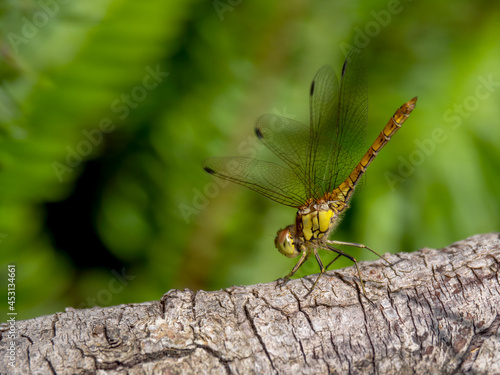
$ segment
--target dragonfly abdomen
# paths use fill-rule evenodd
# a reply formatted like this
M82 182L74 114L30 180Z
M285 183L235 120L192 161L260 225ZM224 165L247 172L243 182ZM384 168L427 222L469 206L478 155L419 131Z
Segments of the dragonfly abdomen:
M415 96L414 98L402 105L391 118L371 146L351 173L341 185L331 193L329 198L332 200L344 198L347 203L349 201L359 180L366 171L367 168L380 151L390 140L393 135L400 129L402 125L409 116L415 107L417 99Z
M364 156L360 163L361 164L364 162L365 169L368 166L378 153L390 140L393 135L398 131L409 116L415 107L417 99L415 96L414 98L402 105L391 118L379 135L370 148Z

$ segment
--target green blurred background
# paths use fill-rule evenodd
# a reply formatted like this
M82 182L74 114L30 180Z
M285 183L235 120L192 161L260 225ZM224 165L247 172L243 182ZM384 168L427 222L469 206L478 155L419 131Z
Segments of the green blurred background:
M367 141L372 141L398 107L417 94L419 98L415 112L369 169L363 191L357 194L334 238L363 243L382 253L442 247L471 235L500 229L500 147L500 2L458 0L435 2L401 1L299 1L280 2L231 0L199 1L152 0L28 1L4 1L1 6L0 171L0 231L2 311L6 310L7 264L15 264L18 319L61 311L68 306L78 308L155 300L171 288L212 289L271 281L287 274L296 260L283 257L272 246L276 231L294 221L295 212L242 187L214 179L200 168L204 157L228 155L252 156L256 151L266 157L253 132L254 121L265 111L280 114L308 123L308 93L311 80L320 66L328 62L339 72L349 46L361 47L366 52L370 107ZM318 272L313 258L300 274ZM359 259L375 259L371 253L351 251Z

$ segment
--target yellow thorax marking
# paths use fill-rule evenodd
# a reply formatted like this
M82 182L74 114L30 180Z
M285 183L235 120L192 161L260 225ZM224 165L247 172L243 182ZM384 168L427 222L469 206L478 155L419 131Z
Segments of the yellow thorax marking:
M314 211L307 214L301 215L302 226L302 230L305 240L308 241L312 239L317 239L322 237L329 229L331 220L334 214L333 210L320 210L318 211Z
M307 214L301 216L303 233L305 240L309 241L312 237L312 230L311 215L313 215L317 213L315 212Z
M329 211L319 211L319 228L322 233L326 232L330 226L331 219L333 215L333 211L331 210L327 210Z

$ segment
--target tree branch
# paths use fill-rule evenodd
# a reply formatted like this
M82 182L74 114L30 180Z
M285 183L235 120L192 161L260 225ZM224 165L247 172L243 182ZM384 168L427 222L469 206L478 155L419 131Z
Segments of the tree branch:
M500 373L500 278L500 235L496 233L475 236L440 250L424 249L418 252L387 255L397 273L380 261L359 263L368 295L361 295L358 276L354 267L329 272L321 278L313 292L306 295L315 279L314 275L291 281L280 288L274 283L233 287L215 292L170 290L160 301L81 310L68 308L66 312L18 322L16 344L17 366L15 370L8 366L8 326L2 324L0 346L0 372L22 374L46 373L69 374L118 374L187 373L294 374L359 373L414 374Z

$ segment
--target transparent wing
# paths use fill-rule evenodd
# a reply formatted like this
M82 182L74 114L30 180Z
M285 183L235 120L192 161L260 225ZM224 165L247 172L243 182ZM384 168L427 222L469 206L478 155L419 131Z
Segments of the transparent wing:
M278 157L286 163L293 171L305 188L309 185L307 180L305 171L308 151L309 137L310 130L307 126L295 120L272 114L264 114L257 120L257 124L255 130L257 136L262 143Z
M316 75L311 85L310 96L310 127L309 146L306 167L307 178L310 182L309 191L310 197L319 198L325 193L325 183L329 178L328 174L336 148L338 140L338 105L340 93L338 81L334 71L330 66L322 66Z
M319 70L312 84L310 100L311 121L310 142L307 165L308 178L313 182L311 193L317 199L325 193L334 189L347 178L362 157L364 150L363 145L367 119L367 98L366 81L364 73L364 61L361 54L358 50L351 50L343 66L340 87L332 67L324 66Z
M268 162L242 157L232 157L210 158L204 163L204 169L209 173L252 189L277 202L291 207L300 207L310 198L320 199L325 193L333 190L343 182L361 159L364 151L363 144L367 118L367 94L363 60L358 50L352 50L343 65L340 87L334 71L330 66L323 66L316 75L311 85L310 98L311 123L309 127L291 119L271 114L263 115L258 119L255 131L262 143L287 164L287 167Z
M303 185L297 177L292 169L269 162L243 157L216 157L207 159L204 163L203 168L209 173L224 179L240 184L257 192L279 203L289 206L298 208L303 205L306 200L306 193Z
M340 90L339 115L339 124L340 134L337 146L340 152L336 156L343 160L334 161L330 167L332 171L335 168L337 163L339 172L330 174L338 179L330 182L329 191L335 188L348 177L354 168L360 161L367 150L364 142L366 133L368 114L368 98L364 57L360 50L353 49L348 56L343 66Z

